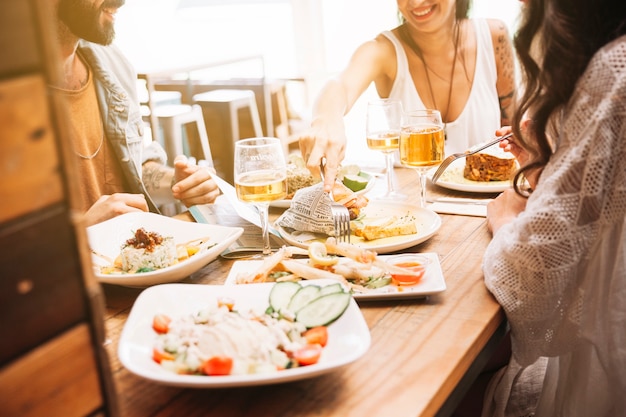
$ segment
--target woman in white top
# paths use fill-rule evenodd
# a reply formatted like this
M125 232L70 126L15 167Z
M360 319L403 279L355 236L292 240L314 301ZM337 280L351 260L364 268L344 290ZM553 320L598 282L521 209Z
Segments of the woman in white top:
M468 18L470 0L435 0L424 4L410 0L397 0L398 7L403 17L403 24L382 34L358 47L345 70L323 87L314 104L311 129L300 136L300 149L309 169L317 172L321 158L326 157L325 189L330 190L334 182L339 164L345 155L346 138L343 117L373 81L380 98L396 98L402 101L405 110L428 107L439 109L446 127L447 139L446 152L464 151L468 146L488 140L500 126L509 124L509 109L514 93L514 60L510 38L503 22L493 19L473 21Z
M528 196L518 187L504 192L488 206L488 224L494 236L484 256L485 283L505 310L511 328L512 362L493 379L485 404L483 416L609 417L626 416L626 163L626 2L622 0L567 0L528 0L524 8L523 22L516 36L515 44L523 72L524 94L515 113L513 128L516 139L502 146L517 155L522 167L517 179L524 175L533 191ZM520 121L525 114L530 116L530 123Z

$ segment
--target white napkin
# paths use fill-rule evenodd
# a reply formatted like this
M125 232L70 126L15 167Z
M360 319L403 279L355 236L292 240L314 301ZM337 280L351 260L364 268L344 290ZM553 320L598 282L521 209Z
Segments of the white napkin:
M487 212L486 203L491 200L478 200L475 204L471 202L462 199L463 202L454 202L454 198L450 198L445 201L437 201L428 205L428 208L440 214L452 214L481 217L486 217Z

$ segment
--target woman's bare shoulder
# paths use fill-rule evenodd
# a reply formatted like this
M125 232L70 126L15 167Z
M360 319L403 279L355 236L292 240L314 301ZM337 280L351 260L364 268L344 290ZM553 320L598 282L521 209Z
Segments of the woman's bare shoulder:
M486 18L485 20L489 27L492 38L496 39L501 36L505 35L509 38L509 33L508 28L505 22L499 19L491 18Z

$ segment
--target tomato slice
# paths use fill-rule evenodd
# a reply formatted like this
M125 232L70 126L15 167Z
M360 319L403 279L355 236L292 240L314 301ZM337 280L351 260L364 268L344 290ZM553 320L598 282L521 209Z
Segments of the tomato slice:
M314 364L318 362L321 355L323 349L320 344L308 344L293 352L293 358L297 361L299 365L304 366L310 365Z
M318 344L325 348L328 340L328 331L326 326L317 326L319 327L314 327L306 331L303 335L306 340L308 344Z
M202 371L207 375L213 376L224 375L229 375L232 369L233 365L233 360L231 357L223 356L214 356L204 362L201 366Z
M175 359L174 355L170 353L157 348L153 348L153 355L152 357L154 361L160 364L163 360L173 360Z
M158 314L154 316L152 326L154 330L158 333L163 334L168 332L169 330L169 325L172 319L168 316L163 314Z

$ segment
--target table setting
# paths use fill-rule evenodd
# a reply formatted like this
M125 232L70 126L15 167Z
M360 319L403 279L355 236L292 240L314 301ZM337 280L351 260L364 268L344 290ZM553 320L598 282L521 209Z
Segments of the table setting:
M267 190L266 199L242 198L244 184L233 186L216 177L223 195L211 207L193 207L184 213L152 223L144 219L106 225L88 231L97 279L103 284L107 302L106 327L111 335L108 351L117 358L123 415L137 415L147 406L123 391L130 384L149 390L161 385L171 389L158 407L174 410L176 396L182 394L191 402L189 408L204 408L214 404L236 416L248 415L238 407L239 401L216 393L228 388L247 389L238 394L275 414L280 406L271 397L259 396L261 387L271 385L278 395L292 402L291 386L308 386L310 400L302 402L300 415L386 414L431 416L448 415L489 356L504 333L505 321L500 307L483 286L481 268L482 252L490 239L484 220L487 203L505 188L505 184L471 182L462 176L462 160L453 162L435 185L431 179L438 163L434 162L416 176L412 165L392 168L398 190L418 189L422 177L425 191L389 200L387 178L351 167L347 175L360 175L358 188L350 198L367 203L357 208L357 217L351 221L350 242L333 243L332 236L289 230L277 221L292 209L295 194L287 200L287 187L276 183L271 190L260 183L254 186ZM312 363L296 363L279 370L254 372L234 359L228 374L211 374L216 368L203 363L190 372L175 371L181 366L168 352L155 354L154 343L162 337L154 322L162 315L172 318L202 316L206 303L237 308L270 311L272 319L288 319L297 324L296 315L287 308L271 311L273 287L287 288L296 284L305 298L316 293L312 300L304 299L305 306L339 291L351 297L346 309L325 325L328 343ZM198 239L204 250L160 271L150 271L140 279L141 273L114 276L101 271L120 250L120 244L139 226L175 237L178 242ZM364 224L378 225L389 218L408 218L414 232L368 240L361 235ZM356 281L341 272L354 260L383 267L382 280ZM254 234L256 247L237 258L227 254L246 233ZM370 370L376 369L386 384L380 392L363 395L361 386L372 378ZM265 254L260 232L264 224L273 240ZM268 266L272 258L287 249L291 254ZM417 263L422 268L418 279L414 270L402 274ZM257 277L266 270L262 280L242 281L242 277ZM367 262L349 252L373 255ZM195 234L180 236L186 225L193 229ZM419 256L420 261L407 261L406 256ZM331 399L326 394L330 388L336 393ZM282 173L286 166L274 164ZM111 235L118 228L125 232ZM410 382L403 375L411 375Z

